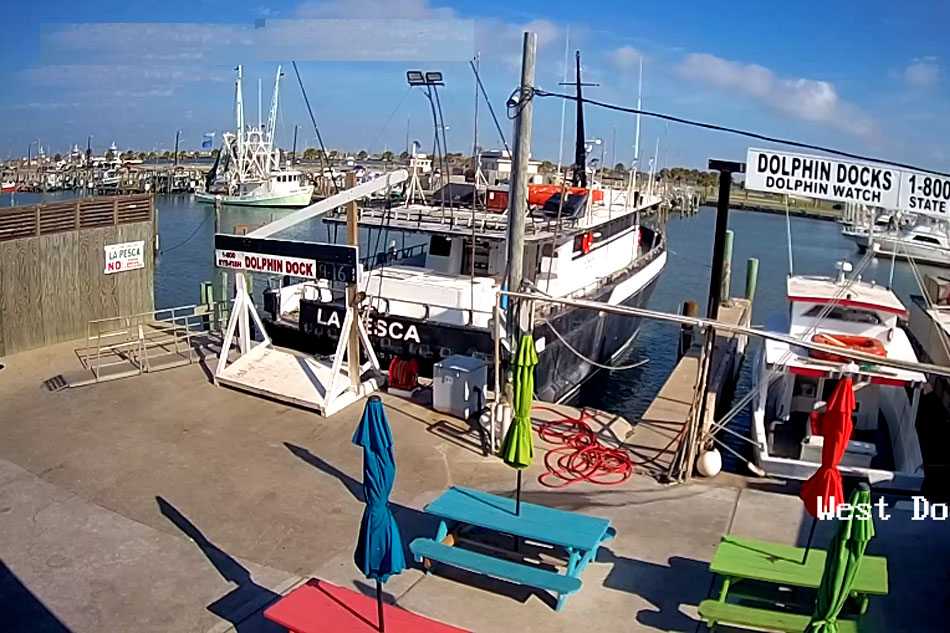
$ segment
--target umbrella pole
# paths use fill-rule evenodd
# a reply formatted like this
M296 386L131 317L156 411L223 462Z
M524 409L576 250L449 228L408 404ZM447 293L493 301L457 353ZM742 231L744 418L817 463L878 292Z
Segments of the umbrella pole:
M520 515L521 492L522 484L522 470L519 469L517 472L516 501L516 516Z
M385 631L382 596L381 585L380 581L376 578L376 592L378 612L378 616L379 630L381 633Z
M807 558L813 538L817 522L817 518L813 517L812 526L811 526L805 549L804 556L803 554L802 565L806 562Z

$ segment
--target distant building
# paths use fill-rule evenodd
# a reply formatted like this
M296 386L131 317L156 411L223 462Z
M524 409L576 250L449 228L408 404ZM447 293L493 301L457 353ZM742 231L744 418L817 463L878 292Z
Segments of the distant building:
M501 150L488 150L481 153L480 158L480 165L482 173L489 185L497 185L509 183L512 165L512 160L508 150ZM543 176L539 173L541 162L528 159L528 184L542 184Z

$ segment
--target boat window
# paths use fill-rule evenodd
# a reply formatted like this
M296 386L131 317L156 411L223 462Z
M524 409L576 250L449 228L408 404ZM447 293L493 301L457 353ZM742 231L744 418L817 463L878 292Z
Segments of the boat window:
M921 242L929 244L934 244L939 245L940 243L938 239L927 236L915 235L912 240L916 241Z
M877 325L882 325L883 323L879 316L875 312L846 306L839 305L832 308L824 318L827 319ZM807 317L819 317L823 311L828 307L824 305L815 305L803 315Z
M451 253L452 239L438 235L433 235L430 240L429 253L432 255L442 257L449 257Z

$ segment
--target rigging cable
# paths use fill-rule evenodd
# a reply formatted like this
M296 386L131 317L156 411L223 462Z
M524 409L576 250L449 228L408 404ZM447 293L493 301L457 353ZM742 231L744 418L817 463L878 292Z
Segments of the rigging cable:
M580 101L598 107L621 112L646 116L691 126L734 134L768 142L824 152L829 154L862 161L874 162L884 165L918 171L948 177L950 174L909 164L852 153L823 146L774 137L755 132L687 119L681 117L603 102L582 97ZM532 92L533 96L546 97L556 97L576 101L578 96L546 91L538 88L533 88Z
M370 151L371 151L388 125L400 108L403 102L411 90L413 86L409 86L397 103L393 110L369 145Z
M329 168L330 174L330 178L336 194L341 192L332 171L332 167L329 163L329 158L321 135L319 130L310 104L309 99L295 60L291 62L294 69L313 127L322 152L321 159L321 164L325 169Z
M473 61L470 61L470 65L475 75L478 86L484 98L499 136L510 157L511 153L509 146L487 94L482 83L479 72Z
M159 254L162 255L177 249L189 242L208 221L215 213L208 213L205 218L192 232L189 236L177 244L171 247L159 250Z

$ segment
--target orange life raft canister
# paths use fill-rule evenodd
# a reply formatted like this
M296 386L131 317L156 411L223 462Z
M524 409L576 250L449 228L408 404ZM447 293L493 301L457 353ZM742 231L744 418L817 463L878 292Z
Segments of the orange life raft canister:
M812 342L843 348L848 348L868 354L883 357L887 355L885 345L879 340L872 337L836 334L818 333L812 337ZM811 356L815 358L835 362L846 362L847 359L825 351L811 350Z

